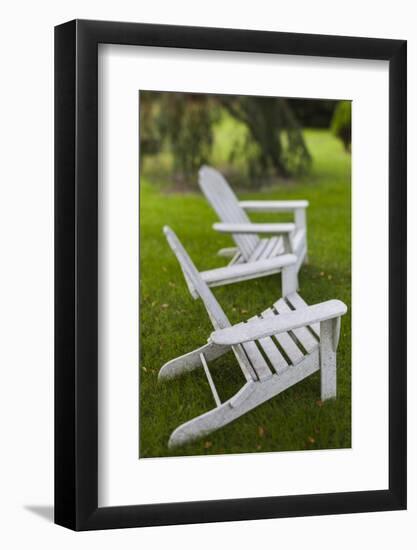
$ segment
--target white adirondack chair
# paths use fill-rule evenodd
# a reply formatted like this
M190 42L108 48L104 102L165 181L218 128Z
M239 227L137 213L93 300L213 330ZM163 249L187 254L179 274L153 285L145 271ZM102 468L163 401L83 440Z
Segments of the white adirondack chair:
M221 249L218 255L231 257L231 261L220 278L211 272L201 274L210 286L217 286L251 278L255 278L280 272L283 267L288 267L282 278L282 296L288 295L298 289L298 272L303 262L307 260L307 248L306 209L309 205L307 200L287 201L239 201L227 182L219 172L211 167L203 166L199 172L199 183L200 187L222 222L216 223L212 227L219 232L231 234L237 247ZM294 223L252 223L245 212L294 212ZM240 277L236 277L230 266L246 265L250 274L245 273Z
M316 305L308 306L296 291L285 298L281 298L268 309L244 322L232 326L214 295L202 278L185 250L172 230L165 226L164 233L181 266L189 287L202 299L214 329L205 345L167 363L160 369L159 379L169 379L199 368L204 370L216 405L213 409L179 426L170 436L169 447L174 447L205 435L224 426L317 371L321 369L321 400L336 397L336 352L340 331L340 319L347 311L345 304L338 300L331 300ZM208 368L208 362L221 356L232 349L245 380L241 389L232 397L222 403Z

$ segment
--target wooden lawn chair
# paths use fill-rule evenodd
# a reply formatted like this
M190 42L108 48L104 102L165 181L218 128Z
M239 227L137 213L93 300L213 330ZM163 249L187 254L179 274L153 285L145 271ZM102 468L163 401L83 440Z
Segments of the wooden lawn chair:
M231 257L231 261L222 273L212 270L200 273L209 286L217 286L282 272L282 296L289 294L298 289L298 272L303 262L307 261L307 244L306 211L309 202L305 200L279 201L265 200L239 201L223 176L217 170L203 165L199 172L199 186L222 222L213 224L214 229L220 232L231 234L236 246L222 249L217 253L222 256ZM252 223L245 212L294 212L294 223ZM240 268L243 274L238 274Z
M204 369L215 403L214 408L177 427L169 438L169 447L178 446L205 435L224 426L319 370L321 371L321 400L336 397L336 352L339 340L341 317L348 309L340 300L332 300L309 306L296 291L277 301L269 308L248 320L232 326L216 298L198 271L177 237L169 227L165 227L164 232L170 246L177 258L192 293L202 299L214 329L206 344L182 356L168 362L160 369L159 380L173 378L196 369ZM233 351L244 378L243 386L233 397L221 402L208 367L208 363L231 350Z

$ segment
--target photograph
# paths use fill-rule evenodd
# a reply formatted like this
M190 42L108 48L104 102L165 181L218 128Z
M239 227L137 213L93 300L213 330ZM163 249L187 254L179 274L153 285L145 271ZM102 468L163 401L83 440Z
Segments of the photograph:
M139 146L138 157L140 178L139 253L139 459L160 457L351 449L351 168L352 102L348 100L212 94L149 90L139 90Z
M417 460L417 347L417 238L417 184L416 77L417 39L413 3L350 3L339 10L329 1L235 3L213 0L206 7L190 0L141 2L27 2L4 4L1 127L5 134L1 184L2 264L2 390L1 516L0 548L56 550L115 550L214 550L251 550L270 541L289 549L359 550L368 539L378 550L417 549L417 476L412 466Z

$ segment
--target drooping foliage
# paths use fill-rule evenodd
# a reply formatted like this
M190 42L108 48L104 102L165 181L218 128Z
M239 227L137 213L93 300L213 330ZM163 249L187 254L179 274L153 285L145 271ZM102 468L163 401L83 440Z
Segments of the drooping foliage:
M237 156L251 180L265 181L271 178L286 178L307 170L312 160L304 140L301 128L287 100L282 98L161 92L141 92L140 101L140 119L141 157L158 153L164 150L169 151L172 157L173 173L176 179L186 183L195 179L196 172L201 165L211 161L215 125L224 116L233 117L244 130L244 139L230 145L231 152L230 156L231 164Z
M246 150L250 173L255 176L263 176L272 173L276 176L286 177L306 170L311 162L311 158L304 140L301 129L287 101L283 98L239 96L219 96L219 101L233 117L243 123L248 128L247 151Z
M344 100L346 101L340 101L337 105L333 117L331 127L333 133L337 137L343 142L344 147L346 151L350 151L351 145L351 101Z
M141 96L141 104L144 110L143 119L143 137L141 134L141 145L145 139L145 153L159 152L164 146L168 148L172 154L174 171L177 178L190 179L202 164L209 162L213 139L213 125L218 115L216 103L212 101L210 96L201 94L144 92ZM157 147L151 148L155 142Z
M297 120L303 128L318 128L329 129L331 122L337 102L336 100L320 99L288 98L287 101Z

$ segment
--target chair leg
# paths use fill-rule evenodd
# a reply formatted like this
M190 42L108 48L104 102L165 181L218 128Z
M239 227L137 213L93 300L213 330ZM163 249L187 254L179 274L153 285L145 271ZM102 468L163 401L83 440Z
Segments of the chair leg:
M295 223L298 229L305 231L304 242L303 248L305 249L305 252L302 263L307 265L309 261L308 255L307 240L307 232L306 211L303 207L295 210Z
M299 271L302 265L307 263L309 261L305 259L308 258L307 248L304 244L303 246L301 246L296 250L296 254L298 258L296 265L297 272Z
M304 250L303 259L302 263L304 264L304 265L309 263L308 249L307 238L305 235L303 246L303 252Z
M339 319L326 320L320 324L320 359L321 381L321 397L322 401L336 397L337 391L336 349L337 348L338 332L340 325Z
M209 343L189 353L183 355L168 362L161 367L158 376L158 380L160 381L164 379L171 379L201 367L202 369L200 354L204 354L207 361L213 360L228 352L231 348L228 346L220 346L213 343Z
M299 287L298 282L298 276L296 266L291 265L283 268L281 273L282 279L282 296L284 297L297 291Z

